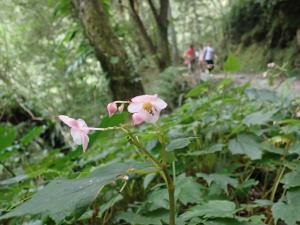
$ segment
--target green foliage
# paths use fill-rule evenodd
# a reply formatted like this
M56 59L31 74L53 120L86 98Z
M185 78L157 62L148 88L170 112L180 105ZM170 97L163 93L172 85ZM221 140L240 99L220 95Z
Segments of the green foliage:
M239 72L241 68L240 62L239 60L234 54L230 53L228 57L224 63L223 68L224 66L224 71L229 72Z
M29 200L20 206L14 209L0 218L1 219L6 219L11 217L40 214L45 217L48 216L52 218L56 223L60 223L64 219L72 214L77 218L81 215L96 198L103 186L114 181L120 175L125 175L128 169L135 169L135 163L126 164L116 163L117 164L112 164L105 167L101 167L95 170L89 177L72 180L54 180ZM145 168L139 163L138 169L141 170ZM148 168L150 164L145 164L146 168Z
M299 102L299 94L291 90L292 80L287 80L276 90L264 90L251 88L249 84L238 86L229 79L206 81L189 91L183 105L167 115L161 117L159 123L154 126L145 124L134 128L128 123L129 113L117 113L112 117L103 117L98 127L117 126L121 124L127 127L148 152L161 161L175 182L175 192L177 224L198 224L259 225L272 220L282 220L289 225L295 225L300 219L293 213L299 206L299 159L299 137L300 133L299 122L296 113ZM83 154L80 146L76 148L62 147L48 151L37 146L44 145L39 136L45 136L49 129L40 125L20 130L4 124L3 132L13 134L10 143L0 152L8 152L15 148L13 156L8 154L0 174L4 178L0 183L0 190L3 195L0 199L2 219L6 218L12 224L23 220L27 222L34 218L39 218L46 223L47 218L61 224L90 223L88 222L118 224L168 224L169 200L167 188L158 170L148 163L143 163L144 159L132 144L132 139L118 131L107 131L91 133L88 151Z
M185 213L181 216L184 220L188 220L192 218L198 217L209 218L233 218L236 208L235 204L232 202L224 200L212 200L207 203L201 205L197 205L191 208Z
M245 134L240 134L235 138L230 140L229 144L229 148L232 153L235 154L244 154L251 158L252 160L261 159L262 155L262 150L260 145L256 140L254 136Z
M29 131L26 135L22 137L21 142L24 145L28 145L32 140L40 135L44 130L44 128L42 127L35 127Z
M210 186L212 182L213 182L221 188L227 193L228 193L228 185L230 185L235 188L237 188L238 184L238 183L237 179L232 178L227 175L223 174L211 174L197 173L197 176L203 178L208 184Z
M272 206L272 210L275 222L277 222L279 218L280 219L284 221L287 225L294 225L297 223L296 222L300 221L300 217L298 211L298 210L300 206L300 194L299 190L297 191L288 191L285 198L276 203Z
M16 131L14 127L6 126L1 125L0 128L0 141L1 139L0 146L0 151L12 145L14 140L15 140L16 136Z

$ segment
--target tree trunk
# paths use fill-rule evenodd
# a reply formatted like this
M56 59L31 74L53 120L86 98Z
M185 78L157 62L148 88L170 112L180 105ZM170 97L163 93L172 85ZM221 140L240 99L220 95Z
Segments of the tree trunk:
M177 65L179 62L179 54L177 40L177 34L175 29L174 22L171 20L173 19L172 14L172 9L170 3L169 6L169 12L168 10L170 21L172 21L169 26L171 39L172 47L172 61L173 65Z
M170 55L168 37L168 16L169 4L169 0L160 0L160 4L159 13L158 11L155 7L154 2L153 4L152 0L148 0L149 5L155 19L158 30L159 37L158 40L158 52L160 56L160 67L162 70L166 68L171 63L171 59Z
M145 93L144 92L140 77L135 73L133 67L128 60L128 56L123 46L113 31L108 18L108 15L105 11L102 1L96 0L72 0L73 3L78 13L79 18L85 31L87 37L94 48L96 56L99 61L104 72L106 73L110 80L110 87L114 100L119 99L129 99L134 96Z
M133 0L129 0L129 4L132 18L134 21L138 29L144 43L148 51L151 55L153 57L154 61L158 68L160 68L160 59L157 53L157 48L151 39L151 38L147 32L147 31L140 17L135 5L137 3Z

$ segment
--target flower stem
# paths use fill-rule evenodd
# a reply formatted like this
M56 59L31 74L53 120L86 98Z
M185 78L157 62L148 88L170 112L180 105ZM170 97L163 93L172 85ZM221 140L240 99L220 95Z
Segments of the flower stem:
M273 187L270 200L273 201L274 201L275 195L277 191L278 186L283 175L286 167L284 165L281 169L280 173L279 174L276 179L274 187Z
M171 177L166 168L165 169L164 167L163 172L166 177L166 181L168 193L169 199L169 225L176 225L175 216L176 218L176 209L175 192L175 186L173 181Z
M136 136L133 135L130 131L125 128L120 128L130 137L132 144L134 144L141 152L143 154L154 164L154 166L158 168L160 172L160 174L164 180L167 186L169 201L169 225L176 225L176 224L175 220L176 216L175 187L174 183L171 176L170 175L165 164L162 165L144 146L140 143Z

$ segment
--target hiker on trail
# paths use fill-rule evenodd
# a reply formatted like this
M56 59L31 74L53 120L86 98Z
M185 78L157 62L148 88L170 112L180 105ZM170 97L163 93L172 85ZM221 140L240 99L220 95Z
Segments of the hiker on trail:
M185 52L183 58L184 56L184 64L188 66L188 70L190 74L191 73L194 71L194 67L196 55L195 49L193 45L191 44L187 50Z
M208 43L206 47L204 49L203 56L202 60L205 61L206 65L206 67L210 73L213 70L214 66L215 51L213 47L212 47L210 43Z

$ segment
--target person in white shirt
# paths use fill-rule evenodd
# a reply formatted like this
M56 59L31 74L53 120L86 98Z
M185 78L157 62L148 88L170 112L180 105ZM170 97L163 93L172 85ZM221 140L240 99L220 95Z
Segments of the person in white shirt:
M212 71L214 67L215 50L214 49L209 42L208 45L204 48L203 53L203 58L202 60L206 62L206 66L209 71Z

